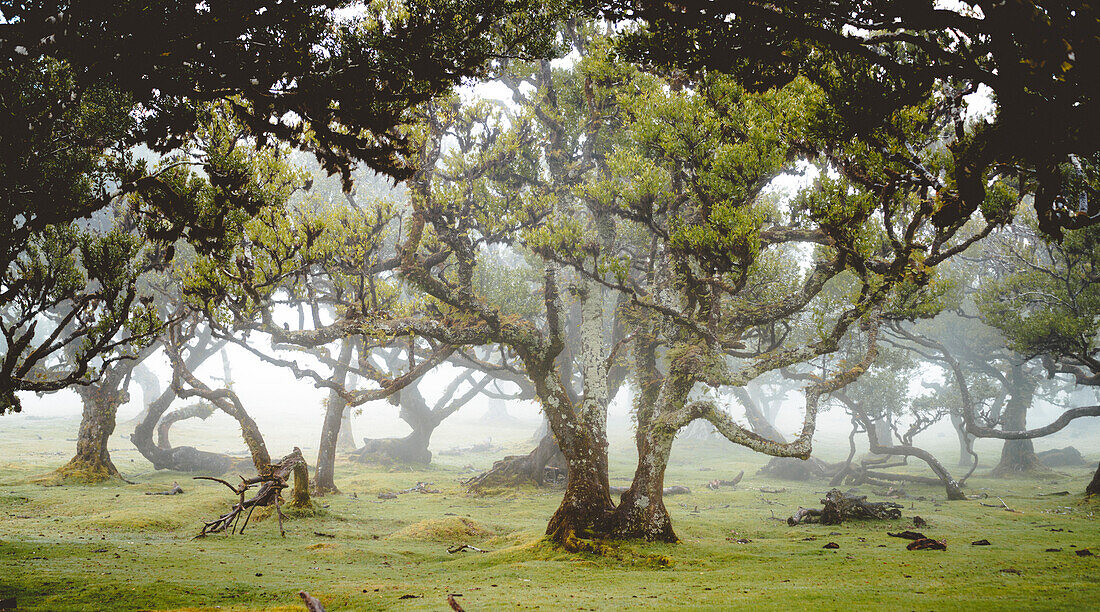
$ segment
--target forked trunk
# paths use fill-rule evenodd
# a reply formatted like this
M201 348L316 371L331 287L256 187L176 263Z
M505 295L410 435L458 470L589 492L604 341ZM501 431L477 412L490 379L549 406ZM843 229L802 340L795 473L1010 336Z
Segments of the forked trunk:
M650 430L645 436L632 485L621 497L620 503L613 514L611 528L612 535L617 538L638 538L652 541L677 542L678 538L673 531L670 517L663 501L664 476L676 432Z

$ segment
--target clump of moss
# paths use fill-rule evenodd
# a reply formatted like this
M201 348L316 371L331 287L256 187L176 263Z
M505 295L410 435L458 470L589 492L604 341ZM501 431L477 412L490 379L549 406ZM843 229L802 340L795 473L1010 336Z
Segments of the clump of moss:
M484 538L493 535L492 531L473 520L463 517L445 517L437 519L428 519L410 525L392 534L387 538L403 538L434 541L458 541L466 539Z
M105 467L82 463L75 463L71 462L54 471L35 477L30 478L28 482L45 486L77 485L90 484L112 483L121 484L123 481L117 473L112 473Z
M289 504L281 507L285 518L308 518L324 516L329 513L316 502L310 501L308 506L300 507L293 506Z

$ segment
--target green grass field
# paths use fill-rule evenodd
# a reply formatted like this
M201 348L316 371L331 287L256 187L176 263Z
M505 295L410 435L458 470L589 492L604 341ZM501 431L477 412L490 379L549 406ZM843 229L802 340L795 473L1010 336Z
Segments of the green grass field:
M232 497L224 487L177 473L154 473L119 436L114 457L124 473L139 484L64 485L36 478L61 465L70 455L75 420L51 419L0 425L0 600L15 596L19 610L303 610L296 592L304 589L319 598L329 610L447 610L446 595L454 593L466 610L801 609L947 610L952 609L1095 609L1100 598L1100 501L1085 501L1080 494L1091 474L1089 467L1064 468L1047 480L970 479L968 494L988 493L989 499L947 503L939 487L905 486L908 495L903 520L789 527L782 521L799 506L817 505L828 484L766 481L754 475L766 459L721 443L693 443L691 457L679 446L665 483L687 485L693 493L666 499L682 544L616 544L605 557L554 550L540 538L561 491L527 489L500 496L468 496L459 482L504 453L440 458L430 470L389 469L339 462L337 480L344 494L318 499L322 514L288 521L283 539L273 517L251 523L244 534L193 539L202 523L227 509ZM885 534L910 527L914 514L929 521L924 534L947 541L947 551L906 551L906 541ZM613 453L613 484L626 484L633 465L628 452ZM404 490L420 481L433 482L441 494L408 493L393 500L378 500L379 492ZM731 477L744 468L747 476L734 490L707 490L707 480ZM187 493L171 497L143 495L170 487L177 480ZM447 547L465 543L489 551L448 554ZM982 506L999 498L1016 512ZM517 438L506 449L510 453L521 451L525 443ZM1076 551L1090 548L1097 556L1077 556ZM971 546L978 539L989 539L991 546ZM786 489L778 493L763 493L760 487ZM827 542L837 542L839 550L822 549ZM1040 496L1067 489L1069 496ZM870 486L861 490L878 500Z

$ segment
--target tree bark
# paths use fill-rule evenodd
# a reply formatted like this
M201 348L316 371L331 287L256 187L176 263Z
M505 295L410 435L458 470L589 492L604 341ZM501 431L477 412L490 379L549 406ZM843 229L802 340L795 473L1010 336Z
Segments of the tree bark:
M612 535L607 521L615 508L610 496L606 470L602 470L598 458L599 451L597 442L582 434L575 443L575 452L567 453L567 485L562 501L548 523L546 534L553 541L563 546L566 550L575 551L590 549L592 547L580 539L594 535L599 536Z
M1014 366L1010 374L1011 394L1003 409L1003 429L1007 431L1022 431L1027 429L1026 424L1027 411L1034 399L1035 382L1028 377L1022 366ZM1035 453L1032 439L1020 439L1018 440L1006 440L1003 446L1000 461L992 471L990 476L997 477L1028 473L1046 473L1051 471L1041 463Z
M169 440L169 433L171 428L176 422L192 418L198 418L204 421L211 416L214 409L212 405L204 402L199 402L176 410L162 417L156 428L157 438L156 444L158 448L165 450L170 450L172 446Z
M957 436L959 449L959 457L957 467L970 467L972 460L970 452L970 436L965 429L965 423L961 416L955 414L951 414L950 419Z
M89 482L97 482L120 476L109 455L108 446L109 439L115 428L118 407L127 401L128 396L124 387L125 374L118 372L122 367L120 363L98 383L76 389L83 402L83 412L77 442L76 454L66 465L59 469L58 473L66 477Z
M317 495L339 492L334 481L334 468L336 451L338 446L340 430L348 408L347 403L335 390L330 390L320 439L315 477L315 490ZM355 342L345 339L341 344L338 362L333 374L333 382L341 386L345 384Z
M643 442L642 451L631 486L622 495L619 504L612 517L611 533L617 538L641 538L649 541L678 542L678 538L672 528L671 519L663 502L664 490L664 475L676 431L655 427L647 431Z

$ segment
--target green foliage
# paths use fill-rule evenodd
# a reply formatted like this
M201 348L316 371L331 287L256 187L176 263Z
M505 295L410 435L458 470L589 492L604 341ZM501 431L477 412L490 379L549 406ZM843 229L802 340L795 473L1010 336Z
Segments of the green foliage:
M1100 265L1100 232L1092 228L1068 232L1063 240L1057 242L1041 238L1025 219L997 236L989 248L1000 275L983 279L977 299L983 320L1004 333L1012 349L1029 356L1044 355L1057 359L1067 358L1087 363L1098 349L1097 334L1100 329L1100 286L1097 282Z
M88 88L105 87L122 92L144 108L143 121L128 143L143 142L162 154L179 147L201 124L205 104L228 100L235 117L263 142L270 138L314 151L328 172L341 172L347 186L355 159L395 176L407 177L409 172L397 157L407 152L405 141L392 130L405 121L405 110L445 92L465 78L486 75L494 56L524 52L540 55L552 48L547 29L562 13L565 3L521 0L394 0L349 5L342 1L286 2L255 0L212 5L153 0L115 2L111 11L63 2L31 2L5 8L5 63L19 67L47 56L72 64L79 94Z
M1063 230L1095 223L1100 206L1096 182L1086 188L1090 199L1083 209L1073 197L1083 192L1072 180L1067 181L1062 168L1095 158L1100 137L1094 117L1100 96L1096 78L1097 7L1090 3L1037 0L995 3L959 3L948 7L932 2L859 1L774 3L763 0L736 0L702 10L661 3L636 4L612 0L588 4L616 18L630 18L645 25L624 37L620 48L631 58L659 68L728 72L753 91L780 88L799 76L810 78L828 97L818 132L828 143L843 143L854 137L871 145L874 154L897 160L913 157L907 132L945 115L956 125L947 135L951 145L938 157L945 172L935 221L940 228L963 222L975 211L1005 211L999 194L986 192L991 180L1023 172L1038 182L1035 206L1041 231L1056 236ZM985 86L996 101L988 124L964 130L965 95ZM918 180L930 186L940 182L933 167Z

